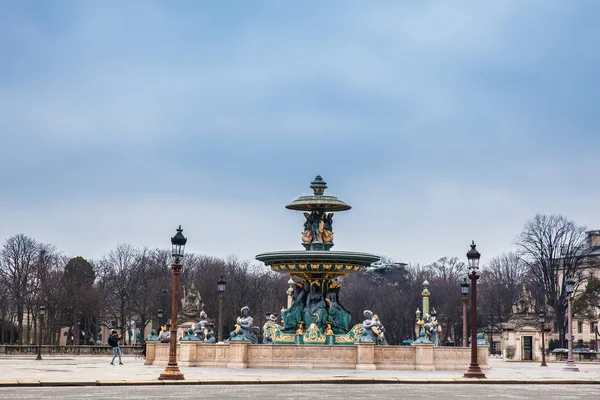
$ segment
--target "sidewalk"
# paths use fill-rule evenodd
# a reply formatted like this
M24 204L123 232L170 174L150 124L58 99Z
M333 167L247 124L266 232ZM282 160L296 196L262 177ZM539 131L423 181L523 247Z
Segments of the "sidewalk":
M227 384L356 383L431 383L540 384L600 384L600 363L585 363L577 364L581 372L570 372L562 371L563 363L549 363L547 368L542 367L536 362L504 362L498 359L489 359L491 369L484 372L488 378L480 380L462 378L464 371L389 371L385 370L369 371L358 370L272 369L236 369L180 367L186 378L182 381L159 381L158 377L165 367L160 366L145 366L141 360L136 360L132 357L123 357L124 365L109 365L111 358L99 356L47 357L40 361L35 360L35 356L1 356L0 361L0 368L3 372L0 378L0 387L29 386L95 386L188 384L192 385Z

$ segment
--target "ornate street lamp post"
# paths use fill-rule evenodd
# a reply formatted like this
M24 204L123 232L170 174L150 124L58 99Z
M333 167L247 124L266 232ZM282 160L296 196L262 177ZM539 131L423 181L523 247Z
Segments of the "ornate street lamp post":
M173 279L171 305L172 309L171 316L172 314L170 341L169 361L164 371L159 377L160 380L180 380L184 379L184 375L180 371L177 364L177 326L178 304L178 297L179 275L182 267L181 260L184 254L184 250L187 240L183 235L181 225L180 225L175 236L171 238L172 248L172 255L174 262L170 265L173 272Z
M573 359L573 345L572 322L572 297L574 290L574 286L575 282L570 277L566 282L566 287L565 287L568 297L568 357L567 362L563 370L568 371L578 372L579 370L576 366Z
M42 332L43 328L43 324L45 312L45 306L41 306L39 310L39 325L38 340L38 344L37 355L36 360L42 360L41 351L42 340L43 336Z
M477 280L479 277L479 261L481 254L476 250L476 246L473 240L467 255L469 270L469 277L471 280L471 362L468 370L464 375L465 378L486 378L478 363L477 354L477 289Z
M495 347L493 337L493 333L495 325L494 324L494 314L491 314L490 317L491 318L490 327L490 351L490 352L493 356L495 352Z
M460 285L461 289L462 297L462 305L463 309L462 322L463 337L462 338L462 346L467 347L468 340L467 329L467 301L469 290L469 283L466 277L465 277Z
M157 314L158 320L159 330L161 330L162 326L162 324L164 312L162 308L160 308L157 310Z
M542 351L542 362L540 366L545 367L547 367L545 356L546 349L545 342L545 328L546 316L543 312L539 314L538 322L540 323L540 324L542 336L542 347L541 345Z
M226 286L226 282L221 274L217 283L218 293L219 291L218 304L218 342L222 342L223 338L223 306L224 294Z

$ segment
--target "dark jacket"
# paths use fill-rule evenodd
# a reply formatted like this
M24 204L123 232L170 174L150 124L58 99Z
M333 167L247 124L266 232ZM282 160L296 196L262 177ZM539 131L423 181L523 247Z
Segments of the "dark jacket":
M119 341L118 337L116 337L112 335L110 335L108 339L108 344L112 347L118 347L119 345Z

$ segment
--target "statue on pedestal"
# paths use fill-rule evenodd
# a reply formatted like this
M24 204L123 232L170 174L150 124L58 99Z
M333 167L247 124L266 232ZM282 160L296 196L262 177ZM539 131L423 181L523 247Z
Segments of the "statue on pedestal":
M152 329L149 337L146 338L145 341L160 341L160 338L158 337L155 329Z
M206 335L209 327L209 323L207 319L207 315L205 311L201 311L200 315L200 319L196 325L196 329L195 333L198 334L201 332L205 337Z
M214 334L213 325L210 325L206 335L205 343L210 343L208 344L216 343L217 341L217 339Z
M298 328L299 323L303 320L303 314L306 292L302 283L298 282L294 282L294 300L290 308L282 312L283 328L283 332L288 333L295 333Z
M194 333L194 329L190 328L187 333L187 335L182 338L181 341L200 341L201 339L197 337Z
M432 342L436 347L441 345L439 334L441 331L441 327L438 322L435 315L425 314L423 321L423 329L427 336L427 339ZM435 313L435 308L431 311Z
M477 345L489 345L490 343L486 340L484 338L484 334L481 332L480 331L477 335Z
M322 211L313 211L310 213L304 212L305 219L304 228L302 235L302 243L309 243L318 242L327 243L332 243L334 237L332 225L333 225L333 217L334 213L326 213Z
M241 316L237 318L237 319L234 331L230 335L229 341L248 341L255 344L257 343L257 339L251 332L253 325L253 318L249 314L249 306L244 306L241 310Z
M365 310L363 313L365 319L363 322L363 328L361 332L361 335L358 341L364 343L374 343L378 345L387 345L387 341L384 334L385 329L379 320L378 316L373 314L373 312L369 310Z
M276 328L281 328L277 323L277 317L275 314L271 313L267 313L267 318L265 323L263 326L263 344L271 344L273 341L272 335L272 331Z
M320 225L320 230L322 241L325 243L332 243L334 238L333 227L332 229L333 221L333 217L334 213L328 213L324 214Z
M309 293L306 300L306 306L304 309L304 319L305 326L310 327L313 323L322 333L326 325L328 314L323 296L319 287L321 285L317 282L313 282Z
M181 303L181 311L178 317L179 321L184 323L187 322L193 322L197 321L200 317L204 305L198 289L192 280L191 286L188 290L184 290L184 294Z
M522 285L522 290L516 303L512 307L512 315L536 315L535 308L536 310L536 302L531 293L527 288L526 284L524 282Z
M411 345L422 344L432 344L432 342L428 339L425 331L423 330L421 330L419 336L415 341L411 343Z
M351 313L339 301L339 291L341 287L341 284L337 282L331 282L325 300L327 304L328 321L331 325L331 328L334 334L344 334L348 331L351 318Z

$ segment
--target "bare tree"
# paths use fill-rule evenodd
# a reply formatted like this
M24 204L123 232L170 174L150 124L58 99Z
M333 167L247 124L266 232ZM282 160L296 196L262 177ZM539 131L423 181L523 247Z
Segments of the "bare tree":
M13 330L14 325L11 316L14 306L9 284L4 274L0 274L0 343L5 343L10 342L11 331Z
M100 284L106 295L106 301L108 306L106 311L111 314L119 326L123 337L125 337L125 331L130 325L132 315L131 306L131 301L134 294L135 277L134 273L140 260L139 251L128 244L121 244L115 249L111 251L105 256L101 262L104 281Z
M420 266L409 266L396 262L386 257L382 257L383 261L369 268L363 273L349 275L343 279L340 297L344 305L352 314L351 326L361 323L364 319L363 311L368 309L378 315L386 329L386 338L390 344L401 343L403 337L412 337L414 333L415 316L414 312L419 305L420 284L424 280Z
M543 288L546 302L555 312L559 329L559 337L564 348L566 325L565 317L567 308L568 296L566 292L566 282L569 278L574 279L585 263L587 254L587 246L585 246L585 227L579 225L563 216L557 215L547 215L537 214L534 218L526 223L517 240L523 262L528 266L538 284Z
M45 337L44 343L58 345L60 341L60 336L61 328L70 324L72 320L68 311L76 299L69 298L67 294L67 286L65 283L65 277L64 270L70 258L56 252L55 248L46 248L41 257L40 265L43 270L43 278L40 287L40 304L46 306L45 325L44 333Z
M482 317L491 316L498 322L507 320L510 316L512 306L516 301L521 291L522 284L526 281L528 268L519 255L515 252L509 252L497 256L491 259L487 264L483 266L480 280L481 310Z
M142 342L144 339L144 330L146 326L156 315L157 309L160 308L160 296L161 290L164 286L168 286L170 275L170 271L168 267L167 257L165 260L165 252L160 250L149 250L144 248L139 251L137 261L131 272L132 276L131 285L132 296L131 297L131 310L136 321L136 327L141 330Z
M465 262L456 257L442 257L433 263L426 266L425 268L430 286L431 299L430 304L431 309L435 308L437 315L437 319L442 328L441 339L455 339L459 330L463 335L461 320L462 311L461 307L460 286L460 282L467 274L467 268Z
M465 263L456 257L442 257L433 263L426 266L428 272L430 283L433 281L449 282L455 285L463 277L467 274Z
M225 260L224 275L227 282L227 289L223 320L224 337L228 337L228 333L232 330L241 307L248 306L253 314L256 326L262 326L262 319L267 312L277 313L280 309L286 305L286 296L285 291L287 287L286 282L290 278L286 275L274 272L264 265L252 264L246 261L240 261L236 256L230 256ZM211 291L214 299L212 304L216 304L216 283L219 277L215 273L210 280Z
M27 301L27 295L31 292L31 288L35 283L35 279L34 272L39 260L39 244L33 239L23 234L18 234L7 239L0 252L1 262L0 267L5 278L9 290L12 296L16 309L17 327L20 344L24 344L25 338L23 334L23 322Z

